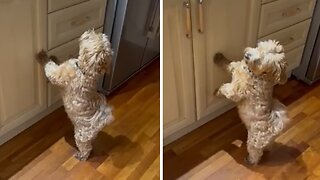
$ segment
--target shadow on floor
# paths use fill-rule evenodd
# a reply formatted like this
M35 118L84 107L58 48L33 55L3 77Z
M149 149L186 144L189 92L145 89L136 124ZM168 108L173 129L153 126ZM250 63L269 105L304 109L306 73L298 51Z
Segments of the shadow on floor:
M132 141L125 136L121 135L114 137L103 131L101 131L93 142L93 149L87 161L94 164L97 167L107 159L110 158L112 161L114 166L118 168L122 168L126 165L137 162L139 160L138 158L136 162L134 158L130 162L122 161L122 159L128 159L127 156L132 156L129 153L135 152L134 156L140 157L143 153L142 147L137 143ZM76 150L77 149L73 135L73 131L69 131L64 137L67 143L71 146Z
M265 151L259 165L253 166L246 163L245 159L248 155L246 145L244 142L241 147L235 146L237 145L230 144L225 150L237 163L242 165L247 168L262 175L267 179L271 179L275 175L271 171L275 169L283 168L287 165L291 165L296 163L296 158L302 154L302 153L308 146L303 144L295 145L301 148L297 148L292 146L285 145L280 143L274 143L270 149ZM299 173L303 174L307 174L306 168L302 166L299 170Z

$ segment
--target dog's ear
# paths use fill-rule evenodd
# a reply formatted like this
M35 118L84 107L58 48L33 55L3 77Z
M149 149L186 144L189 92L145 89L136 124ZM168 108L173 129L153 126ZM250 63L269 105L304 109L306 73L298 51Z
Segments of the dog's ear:
M285 61L284 61L280 63L280 67L281 71L278 83L281 84L285 84L287 82L287 78L288 79L286 70L288 65Z
M104 49L98 54L98 58L100 62L100 65L104 67L105 73L110 74L112 69L112 65L113 53L114 55L112 48L111 49L111 44L108 38L105 34L99 34L102 35L102 40L104 45L103 47Z
M79 41L82 41L89 38L91 35L95 33L94 29L90 29L86 31L80 36Z
M284 50L283 46L278 43L280 42L277 42L276 41L277 45L275 49L276 53L283 53L284 51Z
M275 74L274 72L275 79L277 84L282 84L286 83L287 79L287 75L286 70L288 65L286 61L284 59L285 57L283 51L282 53L278 53L273 55L275 59Z
M280 75L279 84L285 84L286 83L288 78L287 75L286 71L282 71Z
M98 73L105 73L109 74L111 73L112 59L112 53L111 53L106 50L104 50L97 53L96 58L98 64L98 68L96 69L100 72Z

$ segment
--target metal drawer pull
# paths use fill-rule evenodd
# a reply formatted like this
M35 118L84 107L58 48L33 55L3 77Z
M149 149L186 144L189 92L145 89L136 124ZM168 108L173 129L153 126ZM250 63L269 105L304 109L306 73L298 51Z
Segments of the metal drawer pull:
M202 7L203 3L203 0L199 0L198 3L198 15L199 21L198 19L199 23L198 21L199 25L199 29L197 30L201 33L205 32L204 31L203 22L203 5Z
M191 24L191 12L190 1L185 1L184 3L185 11L185 15L186 25L185 23L186 27L185 26L186 30L186 36L187 38L191 38L192 37L191 33L192 33L191 27L192 29Z

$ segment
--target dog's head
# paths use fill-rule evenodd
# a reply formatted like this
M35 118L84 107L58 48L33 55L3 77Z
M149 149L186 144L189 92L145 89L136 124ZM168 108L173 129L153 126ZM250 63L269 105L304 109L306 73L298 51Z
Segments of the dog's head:
M247 63L249 68L255 75L259 76L263 76L268 79L276 83L277 84L281 84L285 83L287 79L286 74L286 70L287 64L285 60L284 59L285 56L283 50L284 52L283 46L278 43L277 41L272 40L269 40L265 41L259 42L256 48L252 48L250 47L246 48L244 54L244 58Z
M108 70L110 69L112 58L113 52L111 48L111 45L106 35L101 33L96 33L93 29L87 31L82 34L79 40L80 44L79 45L79 66L85 74L91 75L102 74Z

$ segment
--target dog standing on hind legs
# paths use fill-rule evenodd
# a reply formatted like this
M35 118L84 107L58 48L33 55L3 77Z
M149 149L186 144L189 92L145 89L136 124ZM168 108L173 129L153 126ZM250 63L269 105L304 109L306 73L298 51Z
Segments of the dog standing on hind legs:
M50 59L44 51L40 52L37 56L39 62L44 65L46 76L52 84L60 87L62 91L62 97L65 109L74 126L74 133L75 141L79 151L75 155L76 158L80 160L86 160L89 156L92 149L92 142L95 138L100 130L113 121L112 108L107 104L105 96L97 92L97 78L110 68L113 52L109 41L106 35L99 33L95 33L94 30L88 30L82 34L79 40L79 55L77 59L70 59L59 65Z
M286 107L277 100L273 98L273 87L277 84L283 84L287 81L286 72L287 63L284 59L283 47L278 42L271 40L259 42L256 48L245 48L244 60L228 63L226 59L221 53L217 53L214 58L215 63L226 68L232 75L232 82L224 84L217 90L216 95L222 95L231 100L237 103L238 113L248 132L247 141L247 150L249 155L246 159L249 164L255 165L259 163L265 149L272 144L275 139L287 126L289 122Z

